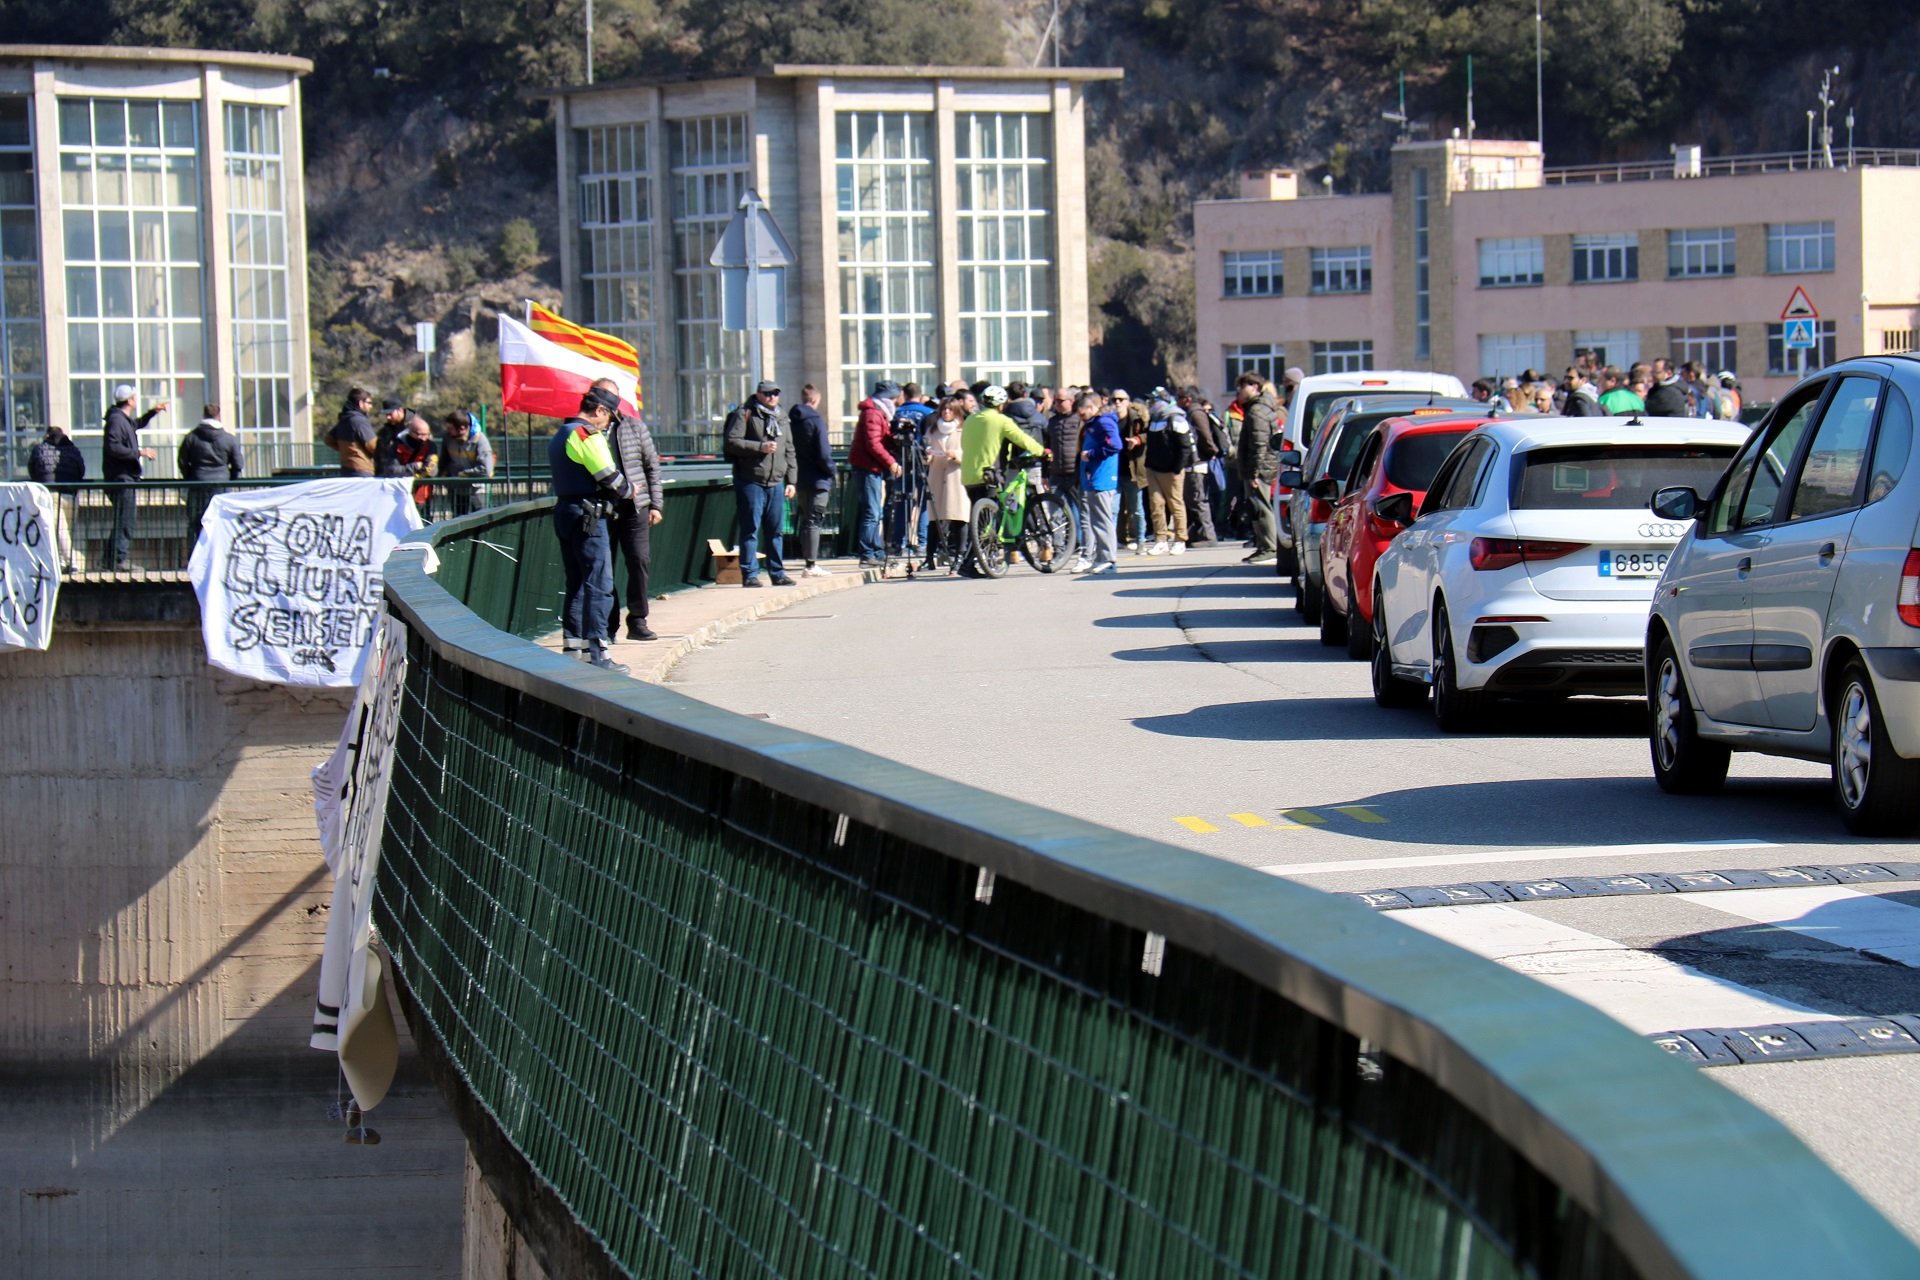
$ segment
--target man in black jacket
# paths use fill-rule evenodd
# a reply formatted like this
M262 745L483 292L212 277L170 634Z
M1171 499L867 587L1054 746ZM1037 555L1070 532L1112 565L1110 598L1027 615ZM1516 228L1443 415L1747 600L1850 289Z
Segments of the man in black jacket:
M631 493L615 504L609 528L611 542L626 564L627 639L649 641L659 637L649 626L650 529L664 519L661 460L649 429L642 418L616 412L608 433L615 463L632 484ZM607 629L610 635L619 627L620 597L616 589ZM618 396L619 388L611 379L598 379L592 386Z
M181 479L192 482L218 482L238 480L243 470L243 452L238 439L222 428L219 421L220 409L217 404L203 404L203 417L191 432L182 440L177 457ZM197 543L204 515L213 495L208 491L194 487L187 494L191 542Z
M1184 492L1191 546L1212 546L1217 540L1212 511L1214 492L1211 475L1213 462L1225 452L1215 434L1212 421L1201 407L1199 389L1188 385L1180 391L1177 403L1189 423L1197 460L1187 473Z
M78 484L86 478L86 461L81 451L62 426L49 425L45 439L31 450L27 463L29 480L41 484ZM72 533L77 517L78 495L72 491L56 494L60 515L56 532L56 545L63 575L71 575L75 571L72 547Z
M1674 417L1687 417L1689 412L1684 391L1669 359L1657 357L1653 363L1653 384L1645 398L1647 416Z
M776 383L762 380L754 392L729 415L725 428L725 453L732 466L739 525L739 553L743 587L762 587L757 561L758 541L764 537L768 572L774 585L790 585L793 581L785 570L781 546L786 500L796 495L797 463L779 411L780 388Z
M801 548L805 563L803 576L830 576L831 571L817 564L821 526L828 510L835 472L829 432L818 410L822 396L815 384L807 383L802 387L801 402L792 407L789 417L793 450L797 459L797 483Z
M143 461L157 457L154 449L140 447L137 433L168 408L166 401L154 405L136 419L133 415L137 388L123 382L114 388L115 403L108 409L104 419L103 476L107 481L137 482L143 475ZM108 491L116 514L110 546L110 564L115 571L128 568L137 508L137 491L130 482Z
M1255 547L1242 563L1265 564L1277 559L1277 530L1271 488L1278 470L1271 442L1280 425L1280 405L1265 389L1260 375L1246 371L1236 379L1236 396L1244 411L1237 451L1238 468L1243 480Z

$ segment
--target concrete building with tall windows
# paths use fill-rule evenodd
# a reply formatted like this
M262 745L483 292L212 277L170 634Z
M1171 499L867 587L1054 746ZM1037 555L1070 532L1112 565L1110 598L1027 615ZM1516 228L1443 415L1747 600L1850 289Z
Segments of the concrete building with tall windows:
M1663 355L1737 373L1750 401L1774 399L1800 374L1803 350L1788 346L1783 312L1800 288L1816 310L1805 367L1813 370L1842 356L1914 350L1920 322L1920 242L1905 221L1920 198L1920 151L1836 150L1831 166L1818 154L1703 157L1696 148L1679 148L1670 162L1553 169L1533 142L1449 139L1394 147L1387 193L1303 197L1296 174L1281 170L1244 174L1239 198L1199 202L1195 208L1198 353L1202 379L1226 387L1240 370L1328 372L1370 367L1443 370L1463 377L1516 375L1529 368L1558 375L1583 348L1620 367Z
M566 315L634 342L640 353L647 414L664 446L680 451L714 448L725 413L750 390L747 334L722 328L720 272L708 260L748 188L760 194L798 258L788 278L787 329L762 335L761 367L794 399L806 381L821 386L827 420L846 424L876 378L933 385L948 378L1083 382L1089 374L1083 94L1088 83L1121 76L1108 69L880 68L779 65L737 77L700 81L621 81L551 91L556 113Z
M312 66L298 57L174 49L0 45L0 412L4 412L4 474L21 475L25 452L51 422L67 428L95 460L112 386L130 382L145 404L166 399L173 407L144 436L160 455L148 474L173 475L172 445L199 420L202 403L215 402L249 446L310 439L309 366L299 80Z

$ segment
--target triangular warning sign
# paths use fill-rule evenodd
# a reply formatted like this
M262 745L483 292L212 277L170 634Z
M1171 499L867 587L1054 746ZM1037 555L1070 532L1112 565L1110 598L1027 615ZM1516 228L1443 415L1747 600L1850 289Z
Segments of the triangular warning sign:
M1783 310L1780 317L1783 321L1795 319L1818 319L1818 313L1803 287L1796 285L1787 305Z

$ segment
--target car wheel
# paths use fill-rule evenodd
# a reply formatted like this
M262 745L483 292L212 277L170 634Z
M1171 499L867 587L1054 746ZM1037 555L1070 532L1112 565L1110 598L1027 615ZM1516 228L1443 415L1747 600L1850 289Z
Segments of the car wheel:
M1277 575L1283 577L1291 575L1298 567L1298 561L1297 548L1285 547L1277 547L1275 566Z
M1672 794L1703 794L1718 790L1726 779L1731 753L1727 747L1699 739L1694 711L1671 639L1663 639L1657 648L1649 705L1649 743L1655 777L1660 788Z
M1434 611L1432 654L1432 689L1433 709L1437 725L1443 732L1464 732L1477 728L1483 717L1488 699L1484 691L1462 691L1457 684L1456 664L1448 615L1444 603L1437 603Z
M1892 746L1872 682L1864 663L1856 659L1844 667L1834 704L1831 774L1834 794L1847 829L1857 835L1905 834L1913 829L1920 814L1915 792L1920 789L1920 762L1899 756Z
M1329 647L1341 646L1346 640L1348 620L1333 609L1323 586L1319 594L1319 638L1322 645Z
M1297 605L1303 620L1308 625L1318 625L1321 619L1323 608L1322 592L1318 584L1305 574L1304 569L1301 574Z
M1353 660L1366 661L1371 658L1373 633L1363 616L1359 613L1350 579L1347 597L1347 624L1346 647L1348 656Z
M1427 697L1427 687L1419 682L1394 675L1390 648L1388 644L1384 611L1376 586L1372 639L1371 674L1373 695L1377 705L1389 709L1416 707Z

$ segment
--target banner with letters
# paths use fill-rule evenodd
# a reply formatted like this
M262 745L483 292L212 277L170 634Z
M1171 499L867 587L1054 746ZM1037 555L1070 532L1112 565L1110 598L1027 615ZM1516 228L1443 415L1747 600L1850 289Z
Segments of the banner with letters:
M311 771L315 811L324 858L335 880L321 964L310 1045L337 1052L355 1100L364 1111L377 1105L390 1085L396 1062L396 1036L381 984L381 959L373 947L373 892L405 687L407 632L400 620L382 613L360 685L333 756Z
M49 647L60 580L55 549L58 509L53 493L38 483L0 483L0 652L29 649L45 650Z
M405 479L339 478L216 496L210 502L188 571L200 603L209 662L235 674L280 684L350 687L360 684L368 649L382 615L382 564L400 539L423 525Z

